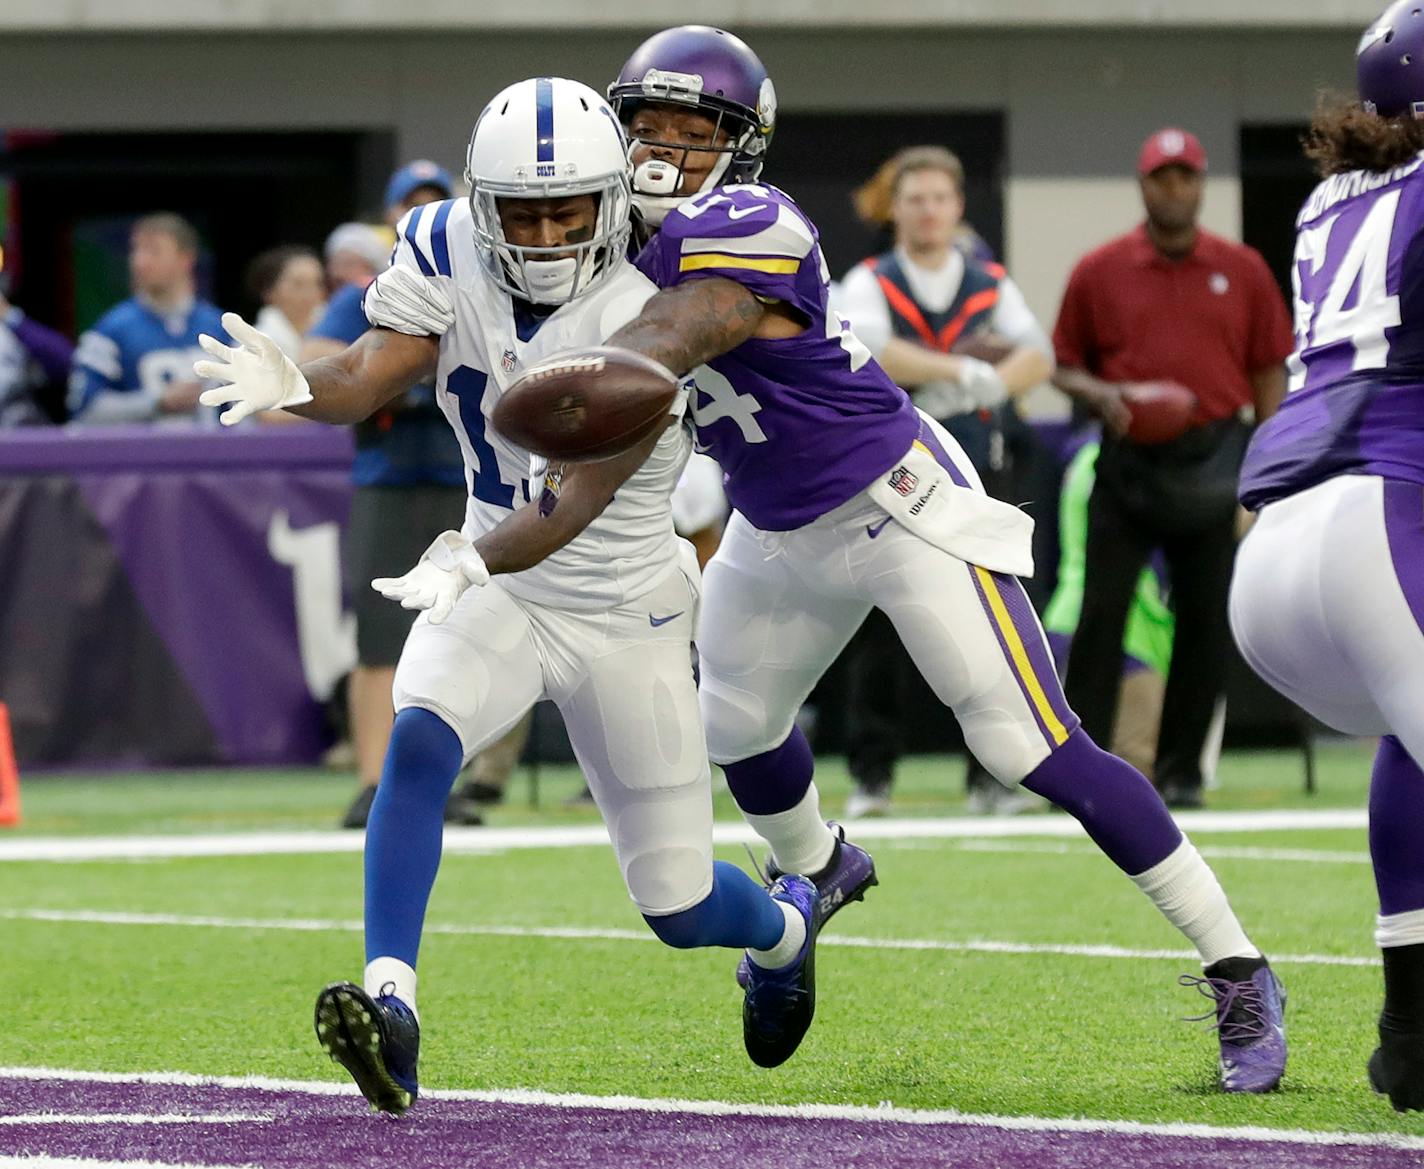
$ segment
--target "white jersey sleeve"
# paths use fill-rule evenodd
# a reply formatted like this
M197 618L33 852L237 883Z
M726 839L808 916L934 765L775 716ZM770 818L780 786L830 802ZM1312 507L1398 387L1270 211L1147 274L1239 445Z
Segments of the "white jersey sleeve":
M397 223L397 239L390 268L375 279L367 290L362 306L371 325L413 335L442 336L453 326L455 312L452 269L448 235L452 219L459 223L469 217L463 200L448 200L414 208Z
M871 268L866 264L860 264L849 271L841 281L835 307L849 322L851 329L878 360L894 333L888 304Z

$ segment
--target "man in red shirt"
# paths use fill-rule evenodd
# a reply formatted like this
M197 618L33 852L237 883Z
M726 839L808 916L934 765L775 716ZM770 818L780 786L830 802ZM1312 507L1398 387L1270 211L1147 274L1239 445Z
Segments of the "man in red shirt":
M1090 506L1082 613L1070 655L1065 686L1068 700L1095 741L1111 742L1120 679L1120 649L1132 593L1143 566L1157 549L1166 559L1178 629L1165 694L1154 779L1171 807L1198 807L1202 801L1201 751L1224 678L1230 643L1226 603L1234 556L1237 476L1250 431L1240 414L1251 406L1258 423L1274 412L1285 393L1284 361L1294 347L1291 326L1280 291L1258 252L1203 230L1198 223L1206 171L1206 155L1195 135L1166 128L1152 135L1141 149L1137 168L1147 221L1081 258L1070 277L1053 337L1059 369L1054 382L1105 422L1105 434ZM1197 402L1194 424L1181 438L1151 446L1128 441L1124 384L1176 381L1191 390Z

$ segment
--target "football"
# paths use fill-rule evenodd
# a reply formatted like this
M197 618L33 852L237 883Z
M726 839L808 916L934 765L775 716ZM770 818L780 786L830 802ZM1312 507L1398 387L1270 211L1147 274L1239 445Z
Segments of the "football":
M1014 351L1014 345L993 332L985 331L961 336L952 347L951 353L971 357L996 365Z
M502 394L492 414L493 427L516 444L547 458L568 462L595 462L618 456L661 428L680 389L678 379L657 361L636 352L615 347L589 347L567 351L528 369Z
M1169 381L1128 383L1122 390L1122 398L1132 417L1127 436L1131 441L1145 445L1165 443L1179 437L1192 425L1196 415L1197 399L1190 390L1178 383Z

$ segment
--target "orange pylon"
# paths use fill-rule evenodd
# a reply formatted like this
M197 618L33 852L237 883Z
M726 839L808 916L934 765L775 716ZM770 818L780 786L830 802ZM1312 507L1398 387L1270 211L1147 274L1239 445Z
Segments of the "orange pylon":
M21 812L18 769L14 752L8 708L0 702L0 826L13 826L19 824Z

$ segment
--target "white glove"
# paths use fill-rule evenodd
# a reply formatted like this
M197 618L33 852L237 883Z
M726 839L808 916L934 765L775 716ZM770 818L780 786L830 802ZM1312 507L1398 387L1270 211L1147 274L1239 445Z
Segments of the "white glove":
M222 326L240 346L232 348L205 334L199 336L199 345L218 361L195 361L193 368L198 377L232 383L203 391L198 398L203 405L213 407L234 403L219 419L225 425L235 425L254 412L302 404L313 400L308 384L298 368L280 349L272 339L242 319L238 314L227 312L222 315Z
M971 399L975 409L993 409L1003 404L1008 398L1008 390L994 366L982 360L968 356L956 355L960 368L958 385Z
M432 542L415 567L401 577L373 579L371 586L388 599L399 601L403 608L428 610L429 623L440 624L445 620L462 594L470 587L488 584L490 575L481 557L468 539L457 531L444 531Z

